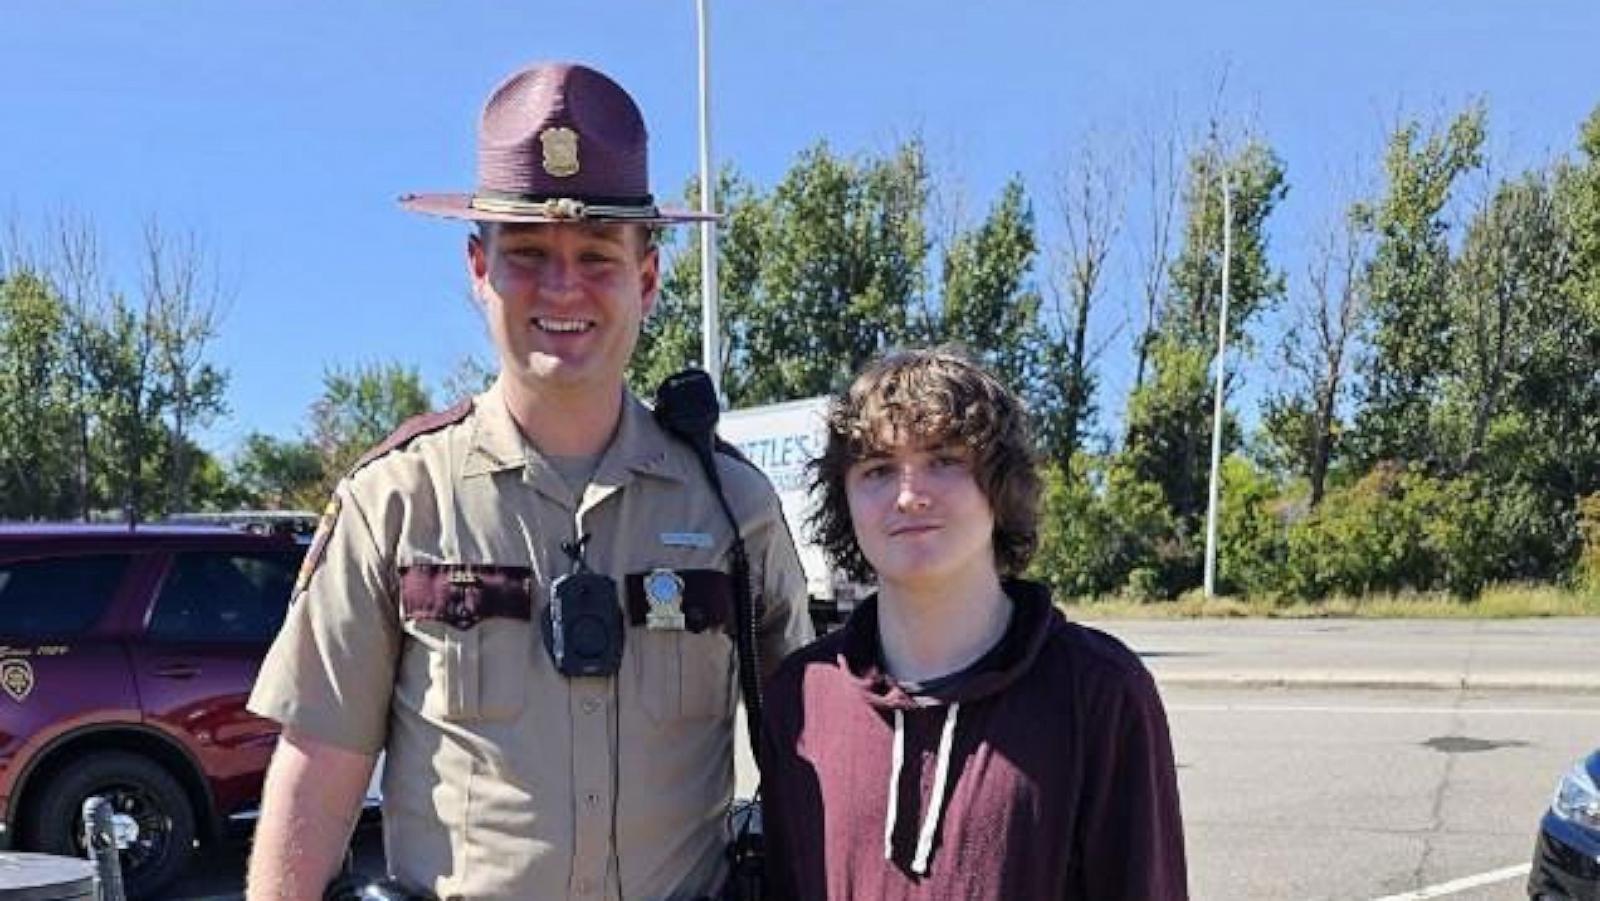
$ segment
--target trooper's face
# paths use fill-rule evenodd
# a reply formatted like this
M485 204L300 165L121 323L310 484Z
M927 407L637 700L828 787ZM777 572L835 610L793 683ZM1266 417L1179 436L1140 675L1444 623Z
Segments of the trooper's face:
M654 304L659 286L659 255L636 224L499 224L469 239L468 260L475 293L484 306L486 318L506 375L544 392L612 392L619 390L643 320Z

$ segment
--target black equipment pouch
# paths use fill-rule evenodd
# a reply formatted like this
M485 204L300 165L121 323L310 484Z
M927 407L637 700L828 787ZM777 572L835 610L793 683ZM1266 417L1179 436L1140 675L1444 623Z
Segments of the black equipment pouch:
M720 410L711 379L703 370L688 369L667 378L657 390L654 414L660 426L693 448L733 532L731 562L735 608L735 641L741 693L745 706L751 755L760 771L759 742L762 702L760 686L758 646L754 629L761 616L752 593L748 556L736 518L728 502L715 463L717 440L715 430ZM755 798L736 802L730 816L733 839L728 849L731 874L721 896L726 901L758 901L766 895L764 849L758 788Z

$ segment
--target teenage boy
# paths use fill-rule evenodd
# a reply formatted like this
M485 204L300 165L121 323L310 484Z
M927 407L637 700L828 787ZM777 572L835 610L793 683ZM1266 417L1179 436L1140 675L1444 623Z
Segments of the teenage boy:
M788 658L767 689L762 764L772 877L779 895L798 898L953 899L1007 898L1165 901L1187 897L1185 859L1174 764L1165 714L1152 678L1134 654L1110 635L1065 621L1042 584L1019 579L1037 545L1040 487L1025 412L994 376L951 350L897 352L869 366L830 410L825 451L812 470L820 504L812 523L831 558L858 576L876 576L879 588L843 628Z

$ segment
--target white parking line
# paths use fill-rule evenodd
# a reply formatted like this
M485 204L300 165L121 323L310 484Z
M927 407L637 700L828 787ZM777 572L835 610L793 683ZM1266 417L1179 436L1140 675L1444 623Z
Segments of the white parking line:
M1192 704L1177 703L1165 705L1168 712L1253 712L1288 713L1402 714L1408 715L1425 714L1507 715L1524 716L1600 717L1600 706L1580 708L1536 707L1520 708L1428 707L1312 705L1238 704Z
M1470 889L1511 879L1526 875L1531 869L1531 864L1522 864L1467 877L1401 894L1386 896L1374 901L1418 901L1441 897Z

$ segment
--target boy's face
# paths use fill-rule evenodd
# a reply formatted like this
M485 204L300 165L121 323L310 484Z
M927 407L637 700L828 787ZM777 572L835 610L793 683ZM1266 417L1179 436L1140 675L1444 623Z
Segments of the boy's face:
M846 473L845 488L857 545L882 584L903 589L940 588L970 583L973 578L994 576L996 569L993 545L994 515L988 499L975 479L971 451L954 445L899 442L859 459Z

